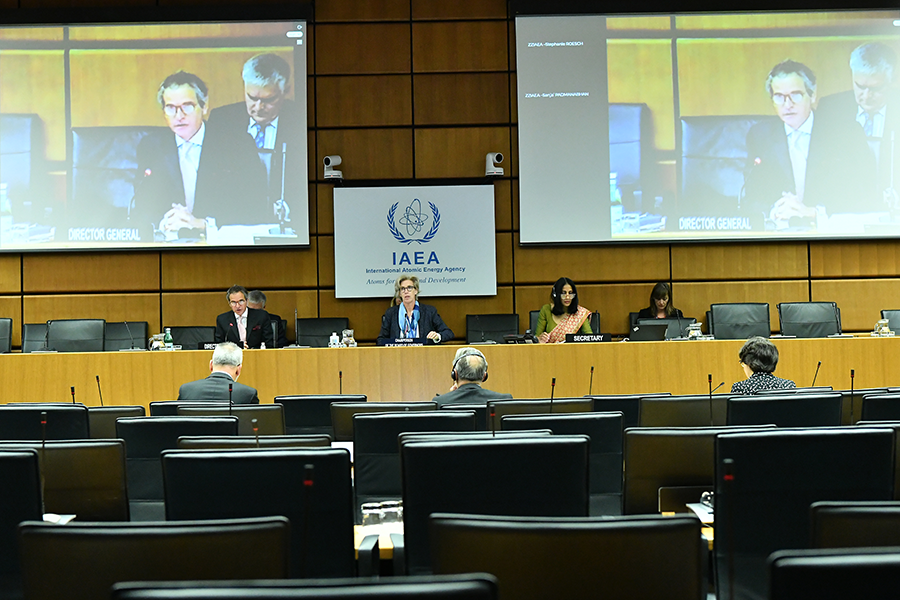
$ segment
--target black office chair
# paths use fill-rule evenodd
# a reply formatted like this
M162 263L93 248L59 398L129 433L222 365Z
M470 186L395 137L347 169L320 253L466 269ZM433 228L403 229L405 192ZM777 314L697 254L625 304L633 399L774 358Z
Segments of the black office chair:
M810 508L811 524L811 548L855 548L878 547L900 547L900 501L823 501L813 503Z
M178 437L178 449L244 449L263 448L267 449L284 448L298 448L331 447L332 441L331 436L320 434L310 434L306 435L252 436L184 436Z
M435 512L451 512L521 516L587 516L589 500L588 475L588 436L536 436L530 438L411 441L401 443L401 463L403 471L404 551L407 573L414 574L431 571L429 516Z
M334 441L353 441L353 417L357 414L392 412L433 411L438 409L437 402L375 402L371 403L365 402L331 402L332 423L334 430Z
M276 578L288 576L289 534L290 524L283 516L222 521L131 523L85 523L76 521L63 525L26 521L20 527L20 544L25 597L34 600L49 600L58 598L87 599L109 598L111 586L119 582L150 580L179 580L183 581Z
M529 331L534 335L537 328L538 320L539 320L540 310L533 310L529 312Z
M167 450L162 453L167 521L238 518L275 515L287 517L291 521L290 576L295 578L348 577L356 574L353 540L353 516L350 455L346 449L308 448L302 449L219 450Z
M700 427L723 426L726 421L726 401L729 396L722 394L714 394L711 399L708 395L693 395L658 397L642 397L639 401L639 417L640 427Z
M199 406L207 408L214 407L223 407L227 408L229 406L227 402L203 402L181 401L153 401L149 403L150 417L171 416L178 416L178 411L180 407L189 406Z
M667 392L662 393L644 394L597 395L588 396L594 401L594 406L593 410L597 412L622 412L624 420L622 425L625 429L639 426L640 418L640 399L643 397L655 397L672 396Z
M593 398L588 397L579 398L562 398L551 400L547 399L533 400L496 400L487 402L487 425L490 430L498 432L501 428L501 420L505 415L522 414L544 414L587 413L592 411L594 406Z
M352 579L340 578L313 580L251 581L237 582L212 582L208 581L183 583L163 582L131 583L116 584L113 588L112 600L158 600L164 597L185 600L246 600L250 598L257 600L418 600L425 598L432 600L498 600L496 577L484 573L459 575L369 579Z
M88 409L84 405L59 403L52 404L30 403L0 405L0 440L45 440L85 439L90 437Z
M475 413L475 426L477 431L489 431L487 420L487 408L486 404L459 404L451 403L440 406L438 410L465 411L470 411Z
M340 337L342 330L349 328L349 319L345 317L339 317L337 318L297 318L295 325L296 331L297 345L301 346L318 347L327 347L331 334L335 333Z
M36 451L40 459L41 482L44 512L60 514L74 514L82 521L128 521L130 517L126 479L124 441L116 439L84 440L0 442L0 450L31 448Z
M23 323L22 340L22 353L29 353L47 349L47 323Z
M285 429L286 434L325 434L333 437L334 433L331 418L331 402L342 401L359 403L368 401L366 395L286 395L274 397L274 403L280 404L284 407Z
M232 415L238 417L239 421L238 436L265 436L272 435L281 436L285 435L285 427L283 405L276 404L222 406L217 403L209 403L205 406L200 404L182 402L182 406L176 407L177 415L189 417L212 416L222 417Z
M841 333L841 326L839 309L834 302L786 302L777 304L779 315L781 334L805 338L825 337Z
M133 521L144 521L163 520L165 511L163 479L160 457L162 450L177 449L179 436L222 436L238 434L238 418L233 416L219 417L178 417L174 416L158 417L149 417L119 418L116 423L117 436L126 442L126 465L131 517Z
M896 333L900 335L900 310L882 309L880 313L882 319L889 319L889 328Z
M817 600L844 600L848 598L877 598L892 594L886 590L894 590L900 575L900 548L784 550L773 553L769 559L770 600L797 600L801 598L813 598Z
M178 345L187 350L193 350L200 349L205 344L210 344L215 342L215 326L170 326L162 328L164 332L166 328L171 330L174 345Z
M587 435L590 439L589 467L590 499L589 515L622 515L623 432L623 416L621 412L609 413L590 412L586 413L532 415L508 415L501 418L501 429L515 431L550 429L556 435Z
M132 322L107 322L106 327L105 350L110 351L137 349L147 349L147 345L149 340L149 324L145 321L134 321Z
M353 431L355 506L359 518L359 508L363 503L400 500L402 493L400 458L398 437L401 433L424 432L445 432L476 431L475 413L471 411L435 411L398 412L358 414L353 417Z
M756 425L773 424L779 427L817 427L841 425L842 407L842 397L840 393L817 394L813 393L799 393L791 395L745 396L730 397L726 400L727 406L726 425Z
M20 521L41 520L43 512L38 452L34 449L22 448L20 449L0 449L0 479L3 483L3 493L0 493L0 597L13 599L22 597L21 563L18 546L18 528Z
M866 421L896 421L900 420L900 394L896 393L877 393L873 394L867 394L862 397L861 406L861 420Z
M431 528L434 571L439 574L488 572L496 576L501 597L522 600L544 600L552 598L607 598L611 599L656 598L695 600L706 596L706 585L702 573L706 556L701 545L700 521L692 516L653 516L590 518L565 518L490 516L440 513L431 515Z
M771 335L769 303L723 303L710 305L710 317L714 326L714 336L718 339L741 339L745 340L753 336L769 337Z
M116 420L121 417L142 417L146 415L146 411L143 405L135 405L131 406L119 405L111 406L91 406L87 407L90 433L92 439L107 439L116 438Z
M489 342L504 343L504 336L518 334L518 314L477 314L475 315L466 315L466 334L467 344L473 344Z
M768 597L766 560L772 552L787 548L808 549L810 541L810 504L824 500L890 500L893 490L894 434L890 429L836 428L813 430L777 430L719 434L716 441L715 509L716 526L715 555L717 599L733 600L732 588L736 597Z
M7 353L11 352L12 332L12 318L0 318L0 353Z
M48 348L60 352L95 352L104 350L106 320L100 319L66 319L64 320L52 320L48 322L47 338Z

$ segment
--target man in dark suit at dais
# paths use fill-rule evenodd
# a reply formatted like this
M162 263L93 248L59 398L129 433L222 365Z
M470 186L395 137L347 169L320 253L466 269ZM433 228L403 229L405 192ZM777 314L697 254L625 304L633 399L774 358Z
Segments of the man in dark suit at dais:
M186 383L180 386L178 401L195 401L230 402L236 404L259 404L257 389L237 382L242 369L242 349L235 344L230 342L225 342L218 345L214 351L210 366L210 375L204 379ZM229 394L229 384L233 388Z

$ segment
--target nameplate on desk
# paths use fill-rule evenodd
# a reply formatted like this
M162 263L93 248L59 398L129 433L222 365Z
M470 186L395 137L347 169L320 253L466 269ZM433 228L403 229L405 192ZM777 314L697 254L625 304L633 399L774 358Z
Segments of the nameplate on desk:
M392 338L384 341L382 345L387 347L410 346L408 347L417 346L423 346L427 344L433 344L433 341L427 338Z
M596 334L566 334L565 339L565 343L575 343L598 342L606 342L610 341L610 334L605 334L600 333Z
M198 349L201 350L215 350L218 344L217 343L201 342L202 343L198 343Z

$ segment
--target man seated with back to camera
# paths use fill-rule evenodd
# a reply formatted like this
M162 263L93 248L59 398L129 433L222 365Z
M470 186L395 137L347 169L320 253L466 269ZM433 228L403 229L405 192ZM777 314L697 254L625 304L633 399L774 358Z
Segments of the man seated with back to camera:
M469 347L465 347L457 350L451 369L451 377L453 383L448 393L441 395L436 395L433 400L440 406L451 404L485 404L489 400L513 400L512 394L495 392L484 388L480 385L488 379L488 364L486 358L479 350Z
M270 312L266 310L266 296L261 290L253 290L248 293L247 298L247 307L254 310L263 310L268 314L270 322L269 326L271 330L271 323L275 321L277 328L277 333L276 344L272 347L282 348L289 345L286 335L285 327L283 322L281 316Z
M218 345L209 364L210 375L203 379L185 383L180 386L178 401L198 401L221 402L228 403L230 399L233 404L259 404L258 392L255 388L236 382L242 370L242 349L235 344L230 342L225 342ZM233 388L229 395L229 383Z
M263 342L267 348L274 347L274 341L267 311L249 308L247 304L247 291L243 286L233 285L227 290L226 294L231 310L218 316L216 320L215 343L229 341L245 348L260 348Z
M772 342L761 336L755 336L748 339L739 352L739 359L747 379L733 384L730 392L746 395L751 395L762 391L776 389L791 389L796 387L795 382L777 377L772 374L777 366L779 356L777 348Z

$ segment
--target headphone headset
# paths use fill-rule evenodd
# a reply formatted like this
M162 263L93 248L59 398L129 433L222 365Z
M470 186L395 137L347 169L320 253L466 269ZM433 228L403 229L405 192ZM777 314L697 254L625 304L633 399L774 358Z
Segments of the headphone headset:
M488 363L486 358L479 350L472 348L465 348L460 356L454 360L451 372L451 379L454 381L458 381L457 365L459 361L468 356L480 356L484 362L485 370L482 382L485 382L488 378Z

